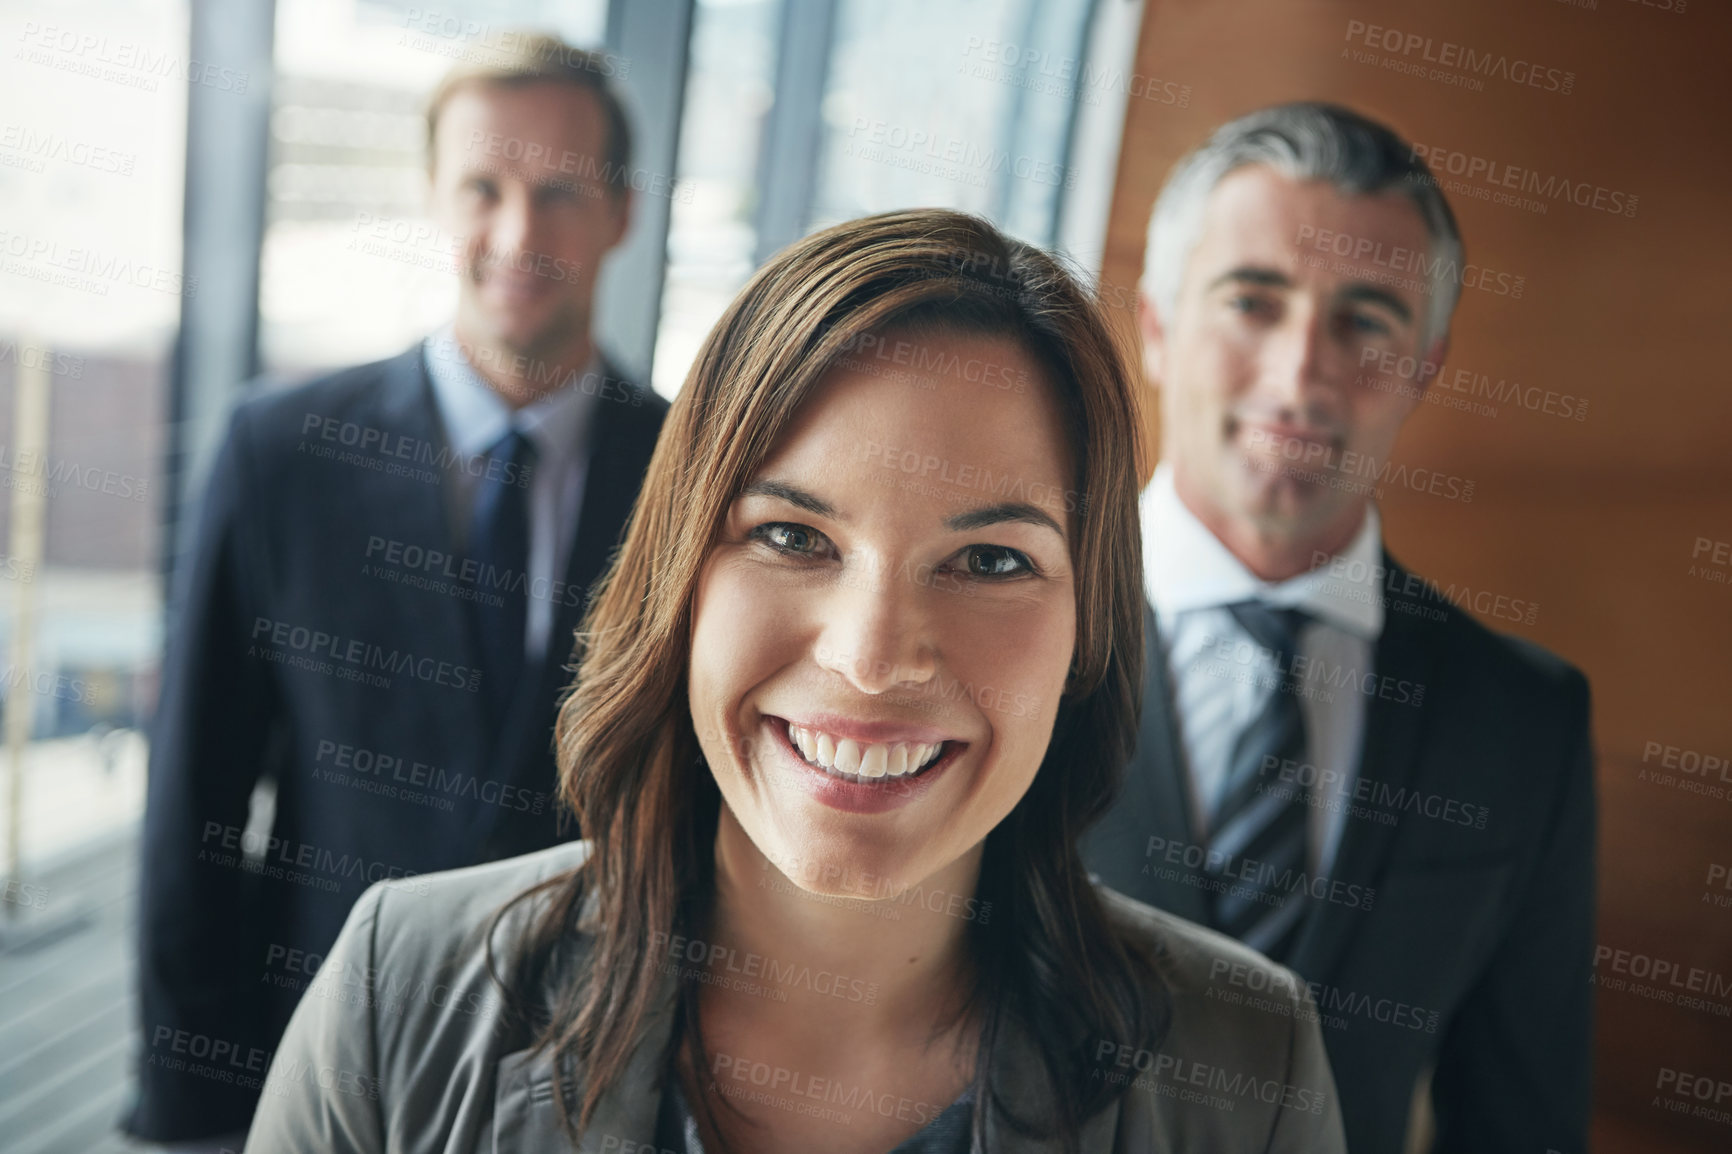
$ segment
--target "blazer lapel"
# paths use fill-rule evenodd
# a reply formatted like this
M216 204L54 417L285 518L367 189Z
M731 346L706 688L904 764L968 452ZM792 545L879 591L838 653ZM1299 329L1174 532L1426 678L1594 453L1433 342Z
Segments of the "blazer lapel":
M996 1080L1004 1099L1020 1110L1027 1111L1031 1105L1044 1103L1047 1112L1051 1109L1051 1095L1044 1078L1038 1043L1013 1016L1008 1021L993 1050ZM1042 1140L1026 1136L999 1124L996 1114L988 1114L986 1151L995 1154L1058 1154L1064 1150L1063 1142L1054 1139ZM1114 1101L1082 1125L1080 1154L1111 1154L1117 1136L1123 1097ZM1036 1119L1046 1112L1037 1109Z
M1143 691L1137 744L1115 803L1085 838L1085 862L1104 884L1130 897L1194 921L1206 922L1208 914L1205 891L1157 876L1161 856L1149 854L1151 837L1161 839L1155 846L1195 842L1182 750L1172 700L1170 679L1153 609L1145 603Z
M1414 774L1428 712L1423 702L1379 695L1367 701L1364 736L1358 772L1360 780L1372 780L1400 790ZM1374 670L1381 686L1385 677L1428 691L1437 664L1433 628L1411 613L1389 612L1375 649ZM1337 903L1321 903L1314 907L1288 963L1310 981L1328 981L1345 950L1371 912ZM1401 825L1347 820L1330 875L1340 881L1375 888ZM1397 587L1404 585L1406 574L1386 552L1383 560Z
M663 1087L663 1064L671 1035L677 996L677 981L665 974L658 988L658 1001L620 1078L600 1100L590 1123L580 1134L576 1149L584 1154L635 1149L653 1150L656 1125ZM571 1149L560 1126L555 1094L551 1055L521 1050L505 1055L496 1066L494 1126L492 1154L544 1154L548 1151ZM568 1069L567 1082L573 1087L569 1104L574 1111L586 1088L584 1073Z

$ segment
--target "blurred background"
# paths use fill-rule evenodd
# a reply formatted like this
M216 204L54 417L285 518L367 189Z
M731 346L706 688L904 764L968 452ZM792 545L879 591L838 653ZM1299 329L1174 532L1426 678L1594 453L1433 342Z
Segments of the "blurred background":
M448 0L433 8L374 0L5 0L0 9L0 614L6 747L0 765L0 1150L113 1151L135 1032L129 952L135 841L163 633L163 590L228 408L247 379L298 377L399 352L448 316L455 285L411 244L357 244L377 224L406 237L424 220L423 101L443 71L513 28L544 28L620 57L642 168L660 179L637 195L631 236L604 271L596 333L625 370L673 397L709 327L758 264L791 240L832 222L901 206L942 205L983 213L1020 238L1064 250L1092 276L1127 331L1149 209L1170 165L1220 122L1268 102L1337 99L1385 121L1442 156L1482 157L1622 193L1619 215L1561 200L1515 203L1469 175L1446 185L1474 261L1524 279L1520 297L1468 291L1458 311L1449 365L1584 400L1569 419L1514 403L1422 407L1397 458L1473 481L1471 503L1391 488L1383 517L1392 552L1442 585L1537 605L1528 620L1482 611L1486 623L1544 644L1587 671L1594 688L1601 805L1600 944L1717 976L1717 1009L1688 1008L1604 988L1598 995L1596 1148L1653 1151L1732 1150L1732 1126L1675 1116L1654 1093L1656 1069L1683 1069L1732 1083L1732 889L1720 888L1732 851L1732 396L1721 272L1728 259L1732 11L1697 0L1479 0L1457 4L1247 0ZM1441 84L1350 45L1353 23L1368 21L1535 59L1573 73L1567 94L1491 80ZM1689 790L1691 756L1726 777L1719 796Z

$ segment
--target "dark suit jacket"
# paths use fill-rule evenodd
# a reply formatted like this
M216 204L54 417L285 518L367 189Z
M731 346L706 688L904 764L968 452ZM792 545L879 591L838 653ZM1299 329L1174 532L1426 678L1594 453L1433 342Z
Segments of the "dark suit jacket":
M555 600L555 622L543 667L528 666L498 743L490 749L473 623L449 530L442 463L451 460L419 345L400 356L250 399L238 407L204 495L196 542L180 569L151 753L140 897L141 1090L123 1126L135 1136L161 1141L228 1133L248 1125L268 1060L298 1000L356 900L370 883L522 854L576 836L557 822L552 727L586 594L619 542L667 408L666 401L609 373L594 401L580 518L563 583L534 593ZM262 777L275 783L275 815L268 841L243 837L253 787Z
M1596 815L1587 682L1574 668L1530 643L1493 633L1386 556L1386 623L1374 654L1376 679L1369 684L1360 778L1328 884L1320 884L1288 964L1313 986L1353 1152L1400 1154L1416 1080L1431 1067L1437 1151L1542 1153L1585 1151L1589 1115ZM1101 881L1135 899L1207 923L1207 890L1169 847L1201 845L1191 823L1168 668L1149 609L1141 733L1121 794L1085 842L1085 860Z

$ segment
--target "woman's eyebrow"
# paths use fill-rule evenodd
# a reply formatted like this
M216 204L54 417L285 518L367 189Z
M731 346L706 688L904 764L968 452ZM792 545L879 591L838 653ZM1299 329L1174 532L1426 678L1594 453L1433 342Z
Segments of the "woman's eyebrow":
M1064 531L1055 519L1037 506L1019 502L1008 502L982 507L956 514L946 520L945 525L952 530L965 531L1007 522L1024 522L1049 528L1063 539Z
M1048 528L1061 537L1065 536L1064 530L1054 518L1037 506L1021 502L1003 502L958 513L946 519L945 527L953 531L968 531L1003 523L1020 522ZM770 479L762 479L748 484L741 492L741 497L762 496L778 499L818 516L840 521L846 521L830 503L805 490L787 482Z
M741 491L741 496L766 496L782 500L815 515L834 520L843 520L832 505L820 498L789 483L770 479L751 482Z

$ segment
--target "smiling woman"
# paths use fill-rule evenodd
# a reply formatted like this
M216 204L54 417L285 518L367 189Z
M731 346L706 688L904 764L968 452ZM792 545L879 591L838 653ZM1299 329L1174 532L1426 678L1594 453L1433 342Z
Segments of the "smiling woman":
M712 332L669 416L623 545L581 631L577 687L562 706L557 737L565 795L589 840L513 860L432 877L423 895L379 885L360 902L278 1051L247 1150L992 1151L1340 1150L1339 1117L1312 1007L1293 976L1233 942L1094 886L1078 860L1077 836L1105 808L1135 742L1143 644L1133 405L1125 360L1081 285L1051 257L963 214L929 209L854 220L793 244L754 277ZM1247 1000L1229 977L1251 972L1266 996Z

